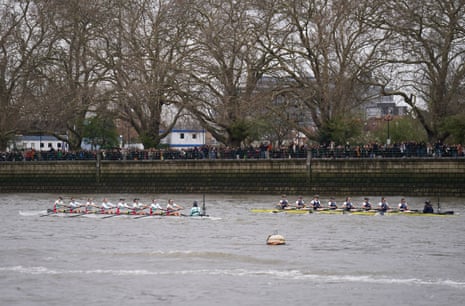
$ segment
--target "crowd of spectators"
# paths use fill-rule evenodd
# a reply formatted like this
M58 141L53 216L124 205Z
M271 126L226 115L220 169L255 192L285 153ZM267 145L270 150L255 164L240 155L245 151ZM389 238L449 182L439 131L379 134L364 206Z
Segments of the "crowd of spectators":
M229 159L281 159L304 158L311 156L311 158L406 158L410 157L429 158L438 158L445 157L454 158L465 157L465 149L461 144L449 145L438 143L433 145L424 143L409 142L400 144L384 145L374 143L370 144L350 146L336 146L332 144L325 145L299 146L294 145L276 148L265 144L256 147L240 148L221 147L211 146L195 147L191 149L168 149L130 150L118 148L107 150L89 151L85 150L75 151L57 151L53 150L40 152L29 149L29 150L6 152L0 152L0 161L36 161L97 160L99 153L102 160L172 160Z

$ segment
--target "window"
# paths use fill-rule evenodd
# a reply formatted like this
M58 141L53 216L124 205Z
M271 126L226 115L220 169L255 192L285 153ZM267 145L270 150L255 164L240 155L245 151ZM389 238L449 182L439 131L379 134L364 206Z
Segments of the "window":
M52 148L52 143L48 143L48 148Z
M180 133L180 139L184 139L185 137L184 133Z
M44 143L40 142L40 148L44 148Z
M57 143L57 148L61 148L61 143Z
M195 134L192 134L192 139L196 139L197 138L197 134L193 133Z

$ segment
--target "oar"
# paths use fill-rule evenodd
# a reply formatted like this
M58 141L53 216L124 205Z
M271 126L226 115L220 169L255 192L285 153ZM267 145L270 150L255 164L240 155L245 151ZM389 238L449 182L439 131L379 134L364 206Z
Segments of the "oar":
M163 214L145 214L143 215L139 215L133 218L134 219L138 219L146 217L157 216L163 216ZM164 211L166 210L161 210Z
M206 210L205 197L205 192L203 195L202 213L201 216L209 216L206 214Z
M121 214L120 214L113 213L109 214L101 218L102 219L110 218L113 217L121 215Z
M147 214L145 215L139 215L133 218L134 219L139 219L147 217L156 216L158 215L155 215L151 214L153 215Z
M69 218L78 217L86 214L86 212L79 212L74 213L74 215L71 215L65 216ZM81 208L86 206L83 205L81 205L79 206L74 208ZM72 213L74 212L67 212L71 214Z
M67 216L66 217L70 218L82 216L86 214L87 213L80 213L76 214Z

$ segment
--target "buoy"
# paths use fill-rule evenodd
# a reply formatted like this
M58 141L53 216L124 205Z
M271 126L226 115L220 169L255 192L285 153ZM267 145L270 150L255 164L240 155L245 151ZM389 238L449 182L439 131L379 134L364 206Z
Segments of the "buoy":
M269 235L266 242L268 246L269 245L281 245L285 244L285 239L282 235L274 234L273 235Z

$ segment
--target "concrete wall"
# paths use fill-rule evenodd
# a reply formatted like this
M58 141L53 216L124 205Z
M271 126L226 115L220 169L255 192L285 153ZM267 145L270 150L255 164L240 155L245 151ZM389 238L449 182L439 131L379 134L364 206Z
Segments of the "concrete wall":
M399 195L418 195L465 196L465 159L374 159L292 160L194 160L152 161L71 161L39 162L0 162L0 192L15 192L92 193L96 192L153 193L225 193L310 194L314 193L338 195L362 195L366 194Z

